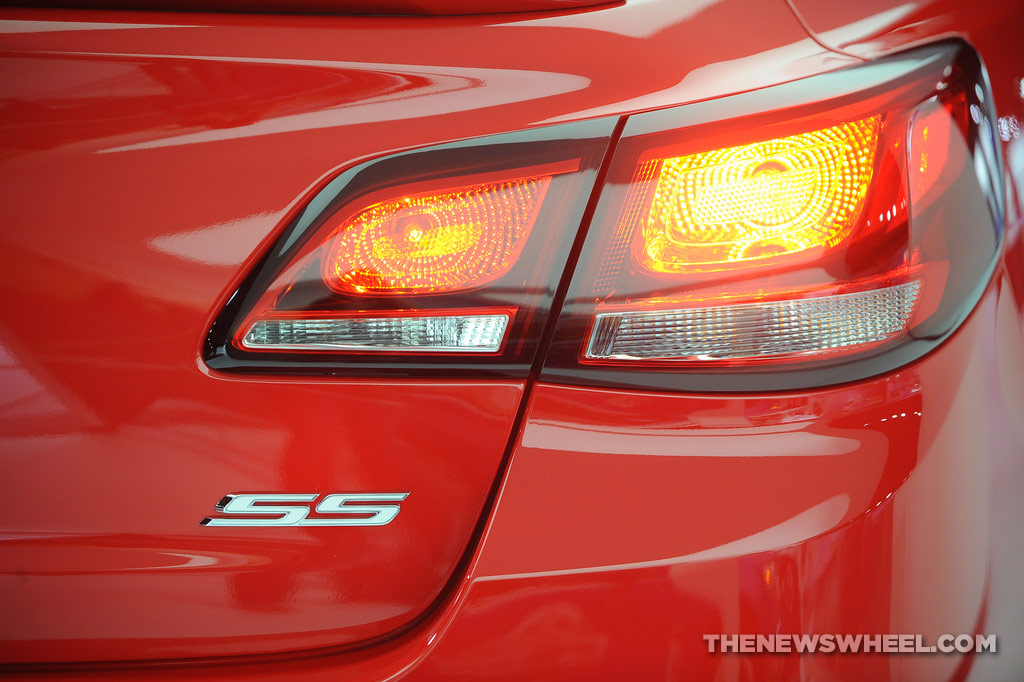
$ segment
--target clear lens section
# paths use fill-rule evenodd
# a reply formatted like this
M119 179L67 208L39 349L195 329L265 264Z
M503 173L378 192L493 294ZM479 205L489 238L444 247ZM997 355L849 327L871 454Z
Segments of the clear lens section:
M724 360L782 356L856 349L890 340L903 334L918 297L920 283L915 281L887 288L857 293L801 299L657 311L607 313L597 315L586 354L587 359L640 360L647 359Z
M409 351L437 352L454 351L499 352L511 316L503 314L483 315L353 317L306 319L274 319L257 321L244 338L244 346L255 349L322 349L326 350Z

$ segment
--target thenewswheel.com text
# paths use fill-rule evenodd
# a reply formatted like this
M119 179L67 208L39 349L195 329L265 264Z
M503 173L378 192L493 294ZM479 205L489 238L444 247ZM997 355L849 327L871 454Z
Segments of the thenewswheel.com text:
M941 653L996 652L996 635L992 634L944 634L938 637L934 645L927 643L922 634L859 634L851 635L829 634L781 634L765 635L743 634L703 634L709 653L867 653L871 652L888 653Z

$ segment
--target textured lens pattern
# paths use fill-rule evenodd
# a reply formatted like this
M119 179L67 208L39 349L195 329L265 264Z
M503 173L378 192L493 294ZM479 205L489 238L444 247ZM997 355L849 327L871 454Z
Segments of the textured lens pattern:
M244 346L256 349L403 351L463 351L496 352L500 349L509 320L509 314L490 315L408 316L318 319L258 320L244 337Z
M496 279L508 271L515 262L525 242L552 176L540 176L503 182L477 185L459 190L413 196L377 204L360 213L341 227L325 263L324 279L333 290L345 293L407 294L447 292L477 287Z
M744 359L817 353L881 342L903 334L918 297L920 283L916 281L882 289L842 295L736 305L639 312L604 313L597 316L586 355L593 359L658 359L713 360Z
M651 206L636 243L637 260L647 271L671 273L691 269L740 262L765 261L819 247L836 246L857 223L872 176L881 119L877 116L798 135L647 163L660 165Z

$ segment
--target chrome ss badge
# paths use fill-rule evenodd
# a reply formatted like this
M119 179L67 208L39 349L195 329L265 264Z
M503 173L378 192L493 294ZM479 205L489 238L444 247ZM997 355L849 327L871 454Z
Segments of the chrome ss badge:
M226 495L214 508L223 515L204 518L199 524L205 526L383 526L393 521L400 511L400 503L408 497L409 492L391 493L334 493L326 495L313 509L312 503L320 497L320 493L239 493ZM308 518L312 508L318 516ZM392 501L397 504L379 504Z

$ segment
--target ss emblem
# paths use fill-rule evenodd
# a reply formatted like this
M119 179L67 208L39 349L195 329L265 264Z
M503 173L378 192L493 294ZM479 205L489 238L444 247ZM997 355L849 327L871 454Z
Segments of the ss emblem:
M209 526L383 526L393 521L400 511L400 504L410 493L406 492L391 493L335 493L326 495L315 507L315 511L320 517L308 518L312 502L321 497L319 493L247 493L227 494L216 506L216 510L227 516L208 517L200 521L200 525ZM391 501L397 504L378 504Z

